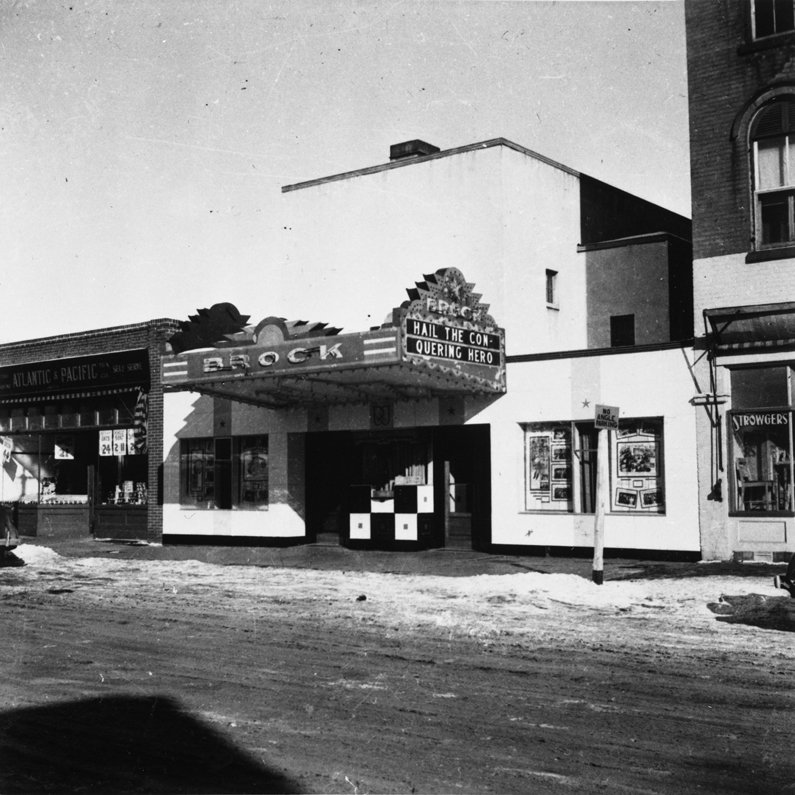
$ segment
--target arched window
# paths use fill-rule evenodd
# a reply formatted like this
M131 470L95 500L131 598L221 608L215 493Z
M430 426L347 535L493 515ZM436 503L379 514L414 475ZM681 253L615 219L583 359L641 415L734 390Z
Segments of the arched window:
M758 112L751 126L751 139L754 163L754 187L756 218L756 247L780 246L795 243L795 96L785 96L773 100Z

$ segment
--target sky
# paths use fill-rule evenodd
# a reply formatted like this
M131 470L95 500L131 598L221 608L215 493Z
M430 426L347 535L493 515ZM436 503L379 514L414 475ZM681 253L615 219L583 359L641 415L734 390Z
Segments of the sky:
M170 317L184 320L198 308L229 300L254 320L280 313L288 298L269 291L267 275L280 267L281 186L387 162L390 144L418 138L444 149L502 136L566 165L689 216L690 208L684 9L677 1L381 0L0 0L0 297L0 343Z

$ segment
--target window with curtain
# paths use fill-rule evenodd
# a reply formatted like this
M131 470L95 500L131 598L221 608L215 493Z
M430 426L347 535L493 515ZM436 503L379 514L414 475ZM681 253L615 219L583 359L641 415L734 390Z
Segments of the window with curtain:
M757 247L769 247L793 244L795 240L795 131L795 97L786 96L776 99L764 106L756 115L751 125L751 144L754 163L754 184L756 243Z

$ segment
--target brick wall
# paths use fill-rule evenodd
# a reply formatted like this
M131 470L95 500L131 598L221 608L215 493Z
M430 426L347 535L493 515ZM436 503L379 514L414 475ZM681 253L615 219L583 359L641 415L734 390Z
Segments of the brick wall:
M694 258L699 259L749 251L752 246L752 198L746 129L739 124L752 101L771 86L791 83L795 88L795 37L784 36L773 42L750 43L750 3L733 0L686 0L687 62L688 68Z
M163 392L160 380L160 363L165 340L179 328L178 321L170 319L157 319L142 323L10 343L0 345L0 366L4 366L137 349L148 349L150 387L148 413L148 469L149 503L147 513L147 534L150 539L158 539L162 531L162 480L160 475L163 457Z

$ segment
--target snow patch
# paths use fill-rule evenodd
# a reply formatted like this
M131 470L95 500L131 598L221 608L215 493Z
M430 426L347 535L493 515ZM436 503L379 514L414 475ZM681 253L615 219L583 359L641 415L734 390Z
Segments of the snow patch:
M61 562L64 560L60 555L50 548L37 545L22 544L14 550L14 553L27 564L37 566L48 565Z

